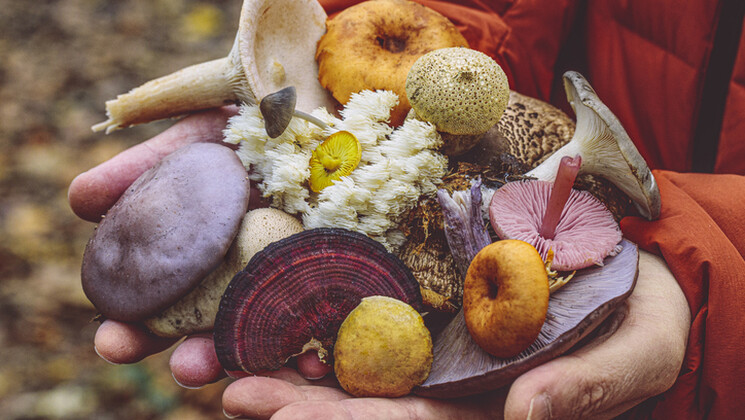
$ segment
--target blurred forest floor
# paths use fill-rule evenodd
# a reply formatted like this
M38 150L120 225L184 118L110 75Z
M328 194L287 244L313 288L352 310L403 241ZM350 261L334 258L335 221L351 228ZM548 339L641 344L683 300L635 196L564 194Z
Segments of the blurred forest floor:
M112 366L95 355L93 345L95 311L82 292L79 273L83 249L95 225L77 219L67 205L67 186L76 175L169 126L171 122L154 123L107 134L91 132L90 126L105 119L104 102L146 81L198 62L227 56L237 28L241 1L149 0L0 0L0 416L4 419L181 419L224 418L219 400L226 381L197 390L182 389L173 381L168 366L168 351L133 366Z

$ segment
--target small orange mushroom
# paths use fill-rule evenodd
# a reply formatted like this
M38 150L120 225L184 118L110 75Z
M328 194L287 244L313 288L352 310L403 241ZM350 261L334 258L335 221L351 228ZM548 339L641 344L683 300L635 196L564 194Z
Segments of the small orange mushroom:
M548 277L544 263L538 251L529 243L518 240L501 240L485 247L476 254L468 269L464 284L463 310L467 328L476 343L485 351L497 357L506 358L515 356L530 346L537 338L544 323L548 308L549 294Z

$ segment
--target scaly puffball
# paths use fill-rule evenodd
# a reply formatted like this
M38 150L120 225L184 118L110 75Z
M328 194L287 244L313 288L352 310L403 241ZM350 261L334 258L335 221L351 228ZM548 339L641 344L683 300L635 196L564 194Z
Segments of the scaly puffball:
M274 140L266 134L263 120L256 105L243 105L239 115L231 118L225 132L225 142L239 145L237 153L246 168L251 168L251 179L255 181L265 197L271 197L273 206L291 214L301 214L305 229L324 227L339 227L362 233L378 241L391 251L395 251L403 244L405 237L398 227L404 215L417 204L421 196L433 196L447 169L447 158L435 150L443 143L433 124L411 118L395 130L387 124L391 110L398 102L398 96L389 91L364 91L352 96L338 119L322 108L316 109L312 114L332 127L332 131L326 131L299 118L294 118L285 132ZM319 193L310 192L307 182L310 176L309 163L313 151L324 139L337 130L347 130L357 137L361 147L361 161L356 169Z

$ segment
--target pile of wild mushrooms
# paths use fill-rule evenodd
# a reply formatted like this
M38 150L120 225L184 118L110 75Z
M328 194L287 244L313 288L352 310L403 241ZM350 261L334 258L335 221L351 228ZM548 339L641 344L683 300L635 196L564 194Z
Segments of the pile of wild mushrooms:
M300 166L274 165L260 175L291 179L303 202L296 205L275 193L272 208L249 211L249 171L258 164L220 144L192 144L172 153L137 179L101 221L86 248L82 268L83 290L104 318L143 323L154 333L172 338L213 329L218 357L226 369L253 372L280 368L291 357L313 349L329 361L340 324L365 297L380 295L394 298L423 313L430 292L412 273L411 267L392 252L403 244L406 236L396 226L415 205L429 201L442 211L444 230L459 282L472 275L474 258L496 239L520 239L535 248L543 259L538 275L557 282L546 305L545 320L523 346L508 354L489 354L475 343L466 326L468 316L460 311L435 338L430 376L416 381L414 392L435 397L465 395L499 387L515 376L567 350L606 317L633 289L638 254L634 245L624 240L612 214L591 194L572 189L577 174L589 173L607 179L627 195L644 218L658 218L661 204L654 178L620 123L579 72L566 72L563 84L577 120L573 139L520 179L498 187L469 175L466 191L435 191L444 179L446 166L488 138L508 106L509 88L505 74L490 57L467 48L440 49L418 59L406 81L406 94L413 108L402 128L387 126L385 120L396 100L387 93L362 92L359 97L379 104L336 118L334 101L319 83L314 51L328 17L316 0L245 0L241 14L241 27L228 57L193 66L148 83L106 103L108 120L92 128L107 131L231 103L243 103L243 111L225 131L265 145L270 141L294 154L309 144ZM379 227L362 233L353 225L337 226L341 218L329 217L320 225L307 214L336 214L353 211L345 216ZM413 180L391 179L392 174L408 175L421 166L421 187L406 188ZM396 180L402 185L394 194L383 188ZM246 129L237 129L248 114L253 119ZM354 194L333 192L345 184ZM406 129L426 134L409 136L400 134ZM354 177L367 169L365 183ZM407 205L382 208L390 201ZM429 143L410 144L413 137ZM561 279L559 273L577 272Z

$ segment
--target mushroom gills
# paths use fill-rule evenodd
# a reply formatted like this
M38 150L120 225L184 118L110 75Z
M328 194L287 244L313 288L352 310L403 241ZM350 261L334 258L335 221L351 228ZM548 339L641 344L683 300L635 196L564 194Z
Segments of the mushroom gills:
M580 155L584 161L579 173L590 173L603 177L614 184L632 199L639 213L650 221L659 217L661 203L658 187L651 171L617 118L606 105L601 102L596 93L584 77L579 73L571 71L564 74L564 85L568 100L577 117L577 126L571 141L550 156L540 165L525 175L550 182L554 178L562 157Z

